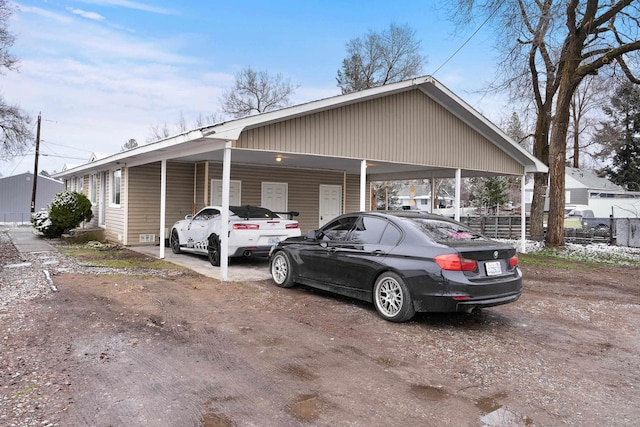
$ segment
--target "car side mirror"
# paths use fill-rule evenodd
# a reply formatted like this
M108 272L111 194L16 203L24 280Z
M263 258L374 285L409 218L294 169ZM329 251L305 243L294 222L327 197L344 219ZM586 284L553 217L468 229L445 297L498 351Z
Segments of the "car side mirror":
M185 220L191 220L193 219L193 215L190 214L185 216Z

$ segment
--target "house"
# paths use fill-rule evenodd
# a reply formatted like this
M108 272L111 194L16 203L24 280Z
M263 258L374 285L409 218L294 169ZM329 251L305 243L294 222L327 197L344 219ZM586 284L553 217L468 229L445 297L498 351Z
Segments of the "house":
M31 219L31 207L33 192L33 187L34 177L32 173L27 172L21 174L0 178L0 223L10 223L29 224ZM38 175L36 186L35 211L46 210L56 194L64 190L64 185L61 181L40 175Z
M617 218L640 217L640 192L630 192L601 175L594 170L567 167L565 171L565 204L568 208L576 205L587 206L593 211L595 216L601 218L606 218L612 215ZM533 191L533 180L525 185L525 193L526 209L530 210ZM545 203L545 211L548 211L549 202L548 197Z
M105 237L126 245L157 244L164 241L173 223L209 204L231 205L244 204L262 205L275 211L297 211L302 232L318 228L340 213L369 209L369 184L374 181L413 179L456 178L458 202L461 177L466 176L512 175L523 177L528 173L547 170L546 166L533 157L498 128L432 77L428 76L307 103L279 110L199 128L63 171L55 176L87 193L94 206L94 225L105 229ZM226 234L224 228L221 237L222 278L226 278ZM223 223L226 228L228 211L223 209ZM164 258L164 245L160 245L159 256Z

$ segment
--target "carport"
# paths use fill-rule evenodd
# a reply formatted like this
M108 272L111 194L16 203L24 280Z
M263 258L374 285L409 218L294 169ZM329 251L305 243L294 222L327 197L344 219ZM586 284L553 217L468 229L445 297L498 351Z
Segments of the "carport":
M524 178L527 173L547 171L546 166L532 156L494 125L432 77L422 77L411 80L312 102L276 111L204 127L65 171L56 176L68 181L73 177L81 178L105 170L121 170L123 175L124 203L105 213L103 226L108 233L123 232L117 235L125 244L129 243L128 232L154 215L140 215L147 206L130 196L159 178L158 228L159 241L164 242L168 228L178 216L166 189L178 176L168 174L169 165L193 165L193 169L183 178L193 180L194 206L196 208L196 193L207 196L213 165L220 166L221 200L224 228L228 225L232 168L268 167L291 172L321 171L342 173L341 210L367 210L368 182L377 181L444 178L455 178L456 220L460 214L460 186L462 177L505 175L522 176L521 197L524 203ZM221 231L221 278L227 280L228 264L227 229ZM148 179L134 179L140 168L159 163L159 174L150 174ZM158 257L165 258L165 246L160 244ZM522 210L522 238L524 244L525 220ZM110 182L105 181L100 187L104 193Z

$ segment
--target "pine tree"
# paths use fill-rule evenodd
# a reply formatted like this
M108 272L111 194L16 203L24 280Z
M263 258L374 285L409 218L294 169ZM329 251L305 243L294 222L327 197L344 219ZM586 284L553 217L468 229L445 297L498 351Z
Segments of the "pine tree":
M613 155L612 166L604 168L612 181L630 191L640 191L640 87L628 82L619 86L611 100L611 106L604 108L604 112L612 119L608 122L603 123L598 135L603 139L607 134L611 140L602 142L610 145Z
M479 207L487 207L491 209L498 208L503 205L508 201L508 196L507 192L508 186L508 180L504 177L494 176L490 177L480 178L477 180L475 196L473 202L474 206Z

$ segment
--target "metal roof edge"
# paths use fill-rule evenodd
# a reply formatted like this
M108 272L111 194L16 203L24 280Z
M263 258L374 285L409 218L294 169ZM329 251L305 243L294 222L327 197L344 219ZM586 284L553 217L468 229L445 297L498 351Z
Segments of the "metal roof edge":
M188 131L157 141L137 147L132 149L105 157L101 159L79 165L67 170L54 174L54 178L63 178L67 176L72 176L87 170L98 169L102 166L120 163L126 163L126 159L150 153L183 143L195 140L203 137L201 128Z
M522 164L525 168L525 173L538 172L547 172L548 168L545 164L524 149L521 145L517 143L502 130L487 118L433 77L428 77L424 83L420 87L427 96L429 96L444 107L453 114L492 141L491 133L508 143L508 147L502 146L501 148L514 159ZM447 98L435 97L433 93L427 89L432 87L443 95ZM453 108L451 103L443 102L448 99L463 110L462 113ZM472 123L463 113L468 115L475 120L476 123ZM485 127L486 129L479 129L478 124ZM523 160L527 160L529 164L524 163Z

